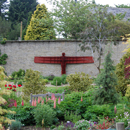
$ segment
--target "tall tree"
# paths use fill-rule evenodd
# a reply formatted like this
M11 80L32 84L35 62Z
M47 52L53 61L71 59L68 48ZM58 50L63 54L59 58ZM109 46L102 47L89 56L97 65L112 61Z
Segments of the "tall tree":
M9 11L8 16L9 14L9 20L13 22L15 24L16 22L20 22L23 21L24 25L25 28L30 12L33 13L36 8L37 4L38 6L37 0L11 0L10 3Z
M91 16L87 22L86 25L85 29L80 33L80 39L82 42L80 45L82 51L89 49L91 50L92 54L95 58L94 61L95 59L96 66L100 73L101 62L103 53L103 46L107 44L109 39L109 42L113 42L114 45L118 44L117 40L121 40L120 36L125 35L126 31L128 33L130 29L130 23L122 21L120 21L121 17L117 16L115 16L112 14L107 12L107 7L95 6L93 6L92 11L93 12L89 15ZM94 56L94 52L97 52L96 57Z
M96 85L100 86L101 88L97 90L96 91L94 95L94 103L97 104L106 104L110 103L117 104L119 100L119 96L116 91L115 89L115 85L117 85L117 78L114 72L113 60L112 62L111 58L111 54L109 51L105 58L104 67L104 68L101 72L97 77L96 81Z
M11 29L11 22L8 22L10 21L3 19L1 16L0 18L0 36L3 38L7 38Z
M49 15L47 11L47 9L45 5L43 4L41 5L37 5L36 10L35 12L34 10L34 13L31 18L30 24L28 25L25 37L25 40L42 40L55 39L55 33L53 25L53 21L51 17Z
M8 9L8 4L7 0L0 0L0 17L4 17L4 14L2 14L6 12L4 11Z
M52 15L53 17L54 15L55 26L57 30L60 33L58 34L62 34L65 38L78 39L78 37L77 33L82 31L83 30L85 26L87 21L88 21L89 17L88 13L89 11L88 9L89 5L87 1L88 0L81 0L76 2L75 0L60 0L62 1L57 0L53 0L53 4L55 8L54 9Z

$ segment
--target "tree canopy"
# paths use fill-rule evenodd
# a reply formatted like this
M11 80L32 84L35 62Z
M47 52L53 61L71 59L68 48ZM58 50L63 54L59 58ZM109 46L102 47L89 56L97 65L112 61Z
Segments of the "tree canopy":
M55 8L54 9L52 13L52 16L54 16L54 19L55 27L59 33L63 35L65 38L78 39L78 35L77 34L83 30L89 17L88 13L89 11L88 9L89 5L87 1L85 0L81 0L77 2L76 2L73 0L60 0L62 1L55 0L53 3Z
M43 4L41 5L37 5L36 10L35 9L34 13L31 18L30 23L27 28L26 34L24 38L26 40L42 40L55 39L55 33L53 25L53 21L49 15L47 11L47 9L45 5Z

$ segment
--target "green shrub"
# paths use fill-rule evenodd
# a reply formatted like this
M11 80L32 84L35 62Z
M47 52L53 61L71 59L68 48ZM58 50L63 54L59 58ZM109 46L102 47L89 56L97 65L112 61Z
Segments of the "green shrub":
M30 96L31 92L33 94L42 94L47 92L45 90L46 86L45 88L45 83L44 79L41 79L40 76L40 72L31 70L32 69L28 69L25 74L24 81L23 85L24 85L22 89L23 94L22 95L22 99L23 97L24 101L28 101L30 100Z
M102 118L108 116L113 118L114 116L114 109L112 113L112 110L111 112L110 105L91 105L93 106L89 106L88 105L87 110L84 115L84 119L93 121L97 121L98 118L96 117L101 117Z
M12 121L10 127L11 130L20 130L22 125L20 121Z
M72 92L71 94L67 94L65 95L65 99L64 101L60 103L59 108L60 110L64 112L67 111L71 111L69 112L73 111L71 112L77 111L77 114L81 115L83 118L83 115L85 112L87 108L87 107L92 105L92 97L93 91L89 91L91 92L82 93L84 92ZM81 100L81 95L83 99L83 101L81 101Z
M56 85L61 85L62 81L61 82L61 77L54 77L53 82L52 80L52 85L58 86Z
M6 117L10 118L8 119L18 120L19 121L26 126L29 125L34 125L35 123L34 117L33 116L32 111L34 107L32 106L29 105L31 104L25 104L23 107L20 103L20 105L17 105L17 107L13 107L9 109L16 112L16 114L7 114Z
M89 121L82 119L84 120L78 120L80 121L76 122L74 128L76 128L76 130L87 130L90 126L90 125ZM92 125L93 125L92 121L91 124Z
M65 115L64 116L65 121L70 121L74 123L75 123L81 119L81 115L78 115L77 112L74 112L70 111L72 112L66 111Z
M46 78L49 80L53 80L55 76L54 75L50 75Z
M120 60L120 64L119 62L116 66L116 71L115 72L117 76L118 80L118 85L115 86L116 89L118 93L122 92L121 93L124 97L127 89L127 85L130 84L130 78L126 79L125 76L124 71L125 67L124 63L125 63L126 58L129 58L130 54L128 51L127 53L123 55L123 56Z
M13 79L16 78L23 78L25 75L25 70L19 69L19 71L14 71L11 75L11 76Z
M49 82L48 79L43 79L46 84Z
M42 121L44 118L44 126L51 126L53 123L53 121L56 115L56 111L55 113L54 111L49 105L43 104L44 105L38 104L37 107L35 107L33 111L35 122L36 120L36 125L38 126L42 126Z
M84 73L76 73L74 74L70 74L69 77L68 75L66 79L69 84L70 84L69 88L71 89L69 90L76 91L84 91L88 90L89 86L92 84L92 80L88 77L90 77L87 73L87 75Z
M62 84L67 84L66 77L67 77L66 74L64 74L61 76L61 80Z

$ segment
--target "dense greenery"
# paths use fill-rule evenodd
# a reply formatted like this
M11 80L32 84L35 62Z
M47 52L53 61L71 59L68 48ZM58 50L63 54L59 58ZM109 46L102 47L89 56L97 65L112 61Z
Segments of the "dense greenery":
M118 84L114 87L116 87L117 92L121 92L122 95L125 96L126 91L128 83L129 85L130 83L130 79L128 78L129 79L125 78L125 70L124 72L125 68L125 64L124 66L126 58L129 58L130 54L128 51L127 53L123 55L123 56L120 60L120 62L116 65L116 69L115 73L116 73L118 80Z
M25 23L24 28L25 26L27 23L27 22L30 12L33 13L36 8L36 7L38 4L36 0L27 0L29 1L23 0L11 0L10 2L9 11L8 16L9 14L9 20L13 22L13 24L17 23L18 21L18 23L22 21L23 21L24 25Z
M104 69L100 72L102 73L98 74L96 81L96 84L102 88L98 89L97 90L94 95L94 103L97 104L109 104L107 103L117 104L119 101L119 96L116 91L115 89L115 85L117 85L117 78L114 72L113 60L112 62L111 58L111 54L109 51L105 58L104 65Z
M7 95L5 96L10 95L11 92L7 90L3 89L2 91L1 88L4 86L5 82L4 80L6 76L5 76L4 72L4 68L0 66L0 119L0 123L5 125L6 124L11 123L11 120L10 119L5 117L5 114L8 113L15 113L15 112L8 110L3 107L6 102L5 97L4 99L3 95Z
M88 9L89 5L87 1L85 0L81 0L76 3L74 0L63 0L61 1L55 0L53 1L54 7L55 7L53 11L52 16L55 16L55 20L54 18L55 23L55 27L59 33L60 34L62 34L65 38L78 39L79 36L77 34L82 31L85 27L87 22L89 19L89 11Z
M33 69L30 69L26 70L26 71L24 79L25 82L24 83L23 82L24 86L22 90L23 94L22 97L25 101L29 102L30 98L30 94L32 93L33 94L37 94L41 93L39 94L45 93L45 88L44 84L45 86L45 81L44 80L40 78L40 72L36 71L31 70Z
M8 58L7 54L5 54L1 55L1 50L0 52L0 65L5 65L7 63L6 59Z
M91 80L89 75L82 72L83 73L77 73L68 75L66 80L68 80L66 81L70 84L69 89L73 91L87 91L88 90L90 85L91 85L92 81L93 80Z
M45 5L43 4L41 5L37 5L36 10L35 9L34 13L31 18L30 23L27 28L26 34L24 38L26 40L42 40L55 39L55 32L54 30L52 18L50 17L47 11L47 9Z

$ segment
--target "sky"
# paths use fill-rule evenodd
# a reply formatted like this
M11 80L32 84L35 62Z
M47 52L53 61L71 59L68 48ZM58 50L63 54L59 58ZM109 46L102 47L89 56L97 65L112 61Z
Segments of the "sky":
M100 4L104 5L108 4L110 6L115 7L115 5L119 5L123 4L126 5L130 5L130 0L95 0L96 4ZM46 0L39 0L37 1L41 4L45 4L48 9L49 10L53 9L52 8L51 4L47 3ZM79 0L77 0L77 1L78 1Z

